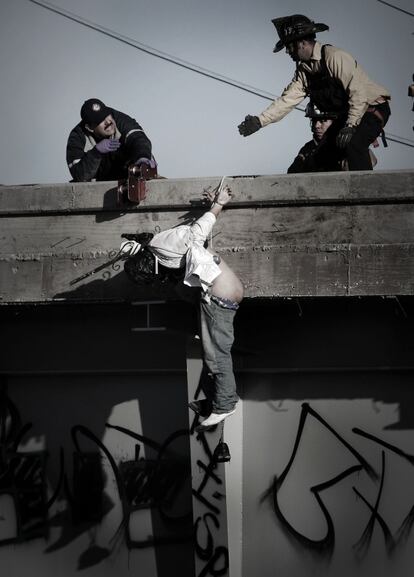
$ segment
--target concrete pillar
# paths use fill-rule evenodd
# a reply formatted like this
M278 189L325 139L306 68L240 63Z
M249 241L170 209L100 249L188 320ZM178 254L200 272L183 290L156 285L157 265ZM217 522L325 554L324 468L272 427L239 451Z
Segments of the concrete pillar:
M220 425L215 430L204 433L196 433L194 429L198 422L198 418L193 411L189 408L190 442L192 480L195 561L196 577L204 577L216 571L227 569L222 575L229 575L228 568L229 563L225 471L226 464L214 462L213 454L221 435ZM189 401L204 398L203 394L198 390L203 367L201 344L199 340L195 338L189 340L187 347L187 369L188 397Z
M230 562L229 577L242 577L242 529L243 507L243 435L243 402L241 398L238 403L236 413L226 420L224 432L224 440L228 444L231 455L231 461L225 464L227 519L229 558Z

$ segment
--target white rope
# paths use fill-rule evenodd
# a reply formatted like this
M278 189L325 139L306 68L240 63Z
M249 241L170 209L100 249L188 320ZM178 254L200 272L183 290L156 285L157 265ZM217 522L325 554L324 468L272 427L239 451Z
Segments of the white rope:
M216 192L215 198L217 198L222 190L223 190L223 187L226 176L222 176L219 184L217 190L217 194ZM209 243L211 248L213 249L213 229L211 229L210 234L210 238Z

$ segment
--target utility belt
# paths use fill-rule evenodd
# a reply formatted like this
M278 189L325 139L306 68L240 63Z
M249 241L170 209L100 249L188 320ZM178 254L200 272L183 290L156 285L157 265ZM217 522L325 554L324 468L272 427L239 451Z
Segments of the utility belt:
M384 118L383 116L376 106L369 106L367 110L367 112L374 114L379 120L381 124L382 129L383 128L385 124Z
M380 135L384 147L388 146L383 128L388 120L390 113L388 101L384 101L379 104L375 105L370 105L367 110L367 112L375 115L380 122L381 126L381 131ZM378 142L375 140L373 144L375 148L378 147Z

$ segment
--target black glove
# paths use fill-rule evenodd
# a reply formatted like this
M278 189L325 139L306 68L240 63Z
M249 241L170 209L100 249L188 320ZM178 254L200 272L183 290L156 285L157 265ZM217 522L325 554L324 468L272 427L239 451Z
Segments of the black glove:
M261 127L260 119L256 116L247 115L242 123L238 127L240 134L245 137L250 135L258 131Z
M345 149L347 147L351 140L355 132L356 128L351 126L345 126L339 131L337 136L336 139L336 143L337 147L341 149Z

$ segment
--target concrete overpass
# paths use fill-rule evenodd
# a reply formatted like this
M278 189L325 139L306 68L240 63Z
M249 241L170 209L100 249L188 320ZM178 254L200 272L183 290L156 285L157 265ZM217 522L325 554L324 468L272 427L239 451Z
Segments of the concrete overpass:
M414 437L413 399L414 171L230 177L234 199L216 222L212 244L241 277L247 295L236 318L236 339L233 354L241 402L237 413L226 422L225 438L233 455L230 464L215 464L212 455L221 431L196 436L194 413L187 411L187 401L201 395L202 365L195 310L168 291L140 290L125 277L121 262L114 262L124 232L156 232L199 216L202 190L217 186L221 176L199 179L163 179L148 182L147 198L138 206L117 204L117 182L9 186L0 187L0 346L1 454L10 471L20 470L12 464L29 462L38 474L21 490L19 475L3 476L0 486L0 563L23 576L29 563L33 573L49 576L50 567L75 567L121 577L133 570L149 577L171 577L173 568L182 577L217 573L234 577L270 576L297 577L312 573L327 577L411 575L413 561L411 449ZM315 507L315 486L319 485L325 510ZM382 533L372 509L378 494ZM167 480L177 490L168 502L165 490ZM92 491L90 479L101 480L103 492ZM23 427L26 433L15 451L9 452ZM72 442L82 434L90 435L78 447ZM122 533L123 546L114 551L113 543ZM6 495L18 495L9 503L3 507ZM374 526L376 539L365 538Z

